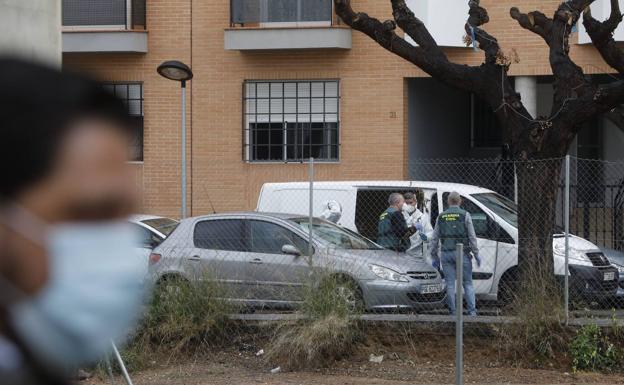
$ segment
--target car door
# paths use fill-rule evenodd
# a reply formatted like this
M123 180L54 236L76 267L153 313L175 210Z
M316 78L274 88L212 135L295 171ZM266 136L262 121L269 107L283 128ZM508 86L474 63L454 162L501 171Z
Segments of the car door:
M250 275L257 292L261 294L261 299L267 302L278 304L282 302L301 301L303 286L309 276L310 270L309 259L305 256L309 243L293 231L281 224L265 220L249 219L248 224L250 237L249 241ZM301 253L301 255L286 254L282 250L285 245L295 246Z
M248 273L249 256L246 235L245 221L241 218L229 218L225 219L210 219L197 222L194 227L193 240L195 248L192 252L186 254L190 264L196 266L193 270L194 279L205 279L217 282L220 290L224 290L224 295L228 298L235 301L246 301L254 299L255 294L251 288Z
M475 203L462 194L462 209L470 213L477 238L479 252L482 262L480 268L473 262L473 283L476 294L488 294L492 287L498 259L498 226L494 220L483 210ZM445 211L448 207L448 198L449 192L442 193L442 203Z

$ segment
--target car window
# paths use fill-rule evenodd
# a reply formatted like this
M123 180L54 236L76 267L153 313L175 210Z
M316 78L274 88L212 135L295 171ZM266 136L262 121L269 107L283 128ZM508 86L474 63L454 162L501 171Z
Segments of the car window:
M155 229L160 232L166 236L169 236L173 231L179 225L178 221L168 218L155 218L151 219L143 220L142 223Z
M477 237L484 238L492 238L491 230L489 231L488 221L488 217L486 213L479 207L473 202L466 198L467 197L461 196L462 202L461 208L470 213L475 231ZM448 209L448 199L449 193L445 192L443 195L443 200L444 210Z
M140 238L140 245L143 247L147 247L151 248L157 246L164 240L151 231L139 225L133 224L133 226L139 234Z
M250 251L257 253L282 254L282 247L285 245L292 245L298 248L302 254L307 253L308 243L299 236L286 228L274 223L264 221L250 220Z
M225 220L210 220L198 222L195 226L193 237L195 246L204 249L234 251L247 251L244 233L244 224L243 220L233 219Z
M318 218L314 218L312 224L313 234L323 240L343 249L360 250L379 250L383 249L382 247L356 233L327 221ZM300 218L294 218L290 220L299 225L305 232L309 232L309 218L305 217Z

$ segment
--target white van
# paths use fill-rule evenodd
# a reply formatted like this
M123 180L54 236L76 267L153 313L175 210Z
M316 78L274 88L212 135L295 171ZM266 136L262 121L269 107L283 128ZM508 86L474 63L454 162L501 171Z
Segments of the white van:
M471 213L478 240L482 263L480 268L474 266L473 279L478 299L507 301L517 286L518 234L517 208L514 202L490 190L469 185L433 182L385 181L365 181L361 182L314 182L313 216L320 216L329 201L337 201L343 210L338 224L357 232L374 241L377 237L377 225L379 216L387 207L388 195L394 192L404 193L420 190L424 193L425 202L419 202L421 210L429 214L434 225L439 213L447 207L447 195L453 191L459 192L463 199L463 208ZM587 299L607 302L615 297L618 286L618 271L609 262L597 246L582 238L571 236L569 262L571 294ZM266 183L261 190L256 211L309 215L309 183ZM563 281L565 267L564 254L565 239L563 234L556 234L553 240L555 275Z

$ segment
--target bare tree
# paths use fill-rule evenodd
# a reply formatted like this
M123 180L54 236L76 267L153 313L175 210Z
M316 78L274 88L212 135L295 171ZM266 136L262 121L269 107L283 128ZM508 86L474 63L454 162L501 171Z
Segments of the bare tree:
M621 73L624 71L624 53L613 40L613 32L622 20L617 0L612 0L612 15L607 21L600 22L592 18L588 7L595 0L568 0L559 5L551 18L538 11L523 13L517 8L511 8L510 15L523 28L540 36L549 48L549 59L554 77L553 105L550 117L534 117L528 112L511 83L508 74L511 62L502 51L496 38L480 28L490 20L487 11L478 0L469 0L469 15L464 29L470 41L473 37L486 58L480 66L469 66L451 62L424 25L407 6L404 0L390 0L393 12L393 20L381 21L364 13L353 11L349 0L334 0L337 13L346 24L367 35L385 49L412 63L439 81L455 88L475 93L491 107L504 130L504 138L515 160L520 161L518 168L519 229L520 239L519 271L536 270L553 277L552 236L555 220L555 205L561 168L560 163L553 167L539 167L539 162L522 163L529 160L545 160L564 157L580 128L593 117L613 110L624 101L624 80L602 85L593 83L570 58L569 34L584 12L584 23L595 46L608 64ZM397 26L418 45L413 46L396 33Z

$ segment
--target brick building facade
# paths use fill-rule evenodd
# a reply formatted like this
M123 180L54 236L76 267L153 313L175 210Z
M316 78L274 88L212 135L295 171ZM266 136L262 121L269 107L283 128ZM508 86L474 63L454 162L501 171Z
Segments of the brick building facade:
M316 173L319 180L403 179L409 176L409 159L417 156L410 147L409 100L411 79L427 77L421 70L384 50L364 35L353 31L349 48L226 49L225 36L230 31L274 28L266 24L243 27L232 23L232 2L228 0L147 0L143 34L146 38L146 52L119 52L114 49L64 49L63 67L89 72L104 83L142 84L143 160L135 164L138 185L143 189L143 212L174 216L179 216L180 186L180 86L159 76L156 67L165 60L177 59L191 65L195 76L189 85L188 106L188 201L192 215L211 213L213 207L218 211L254 209L261 183L268 182L303 180L307 179L307 165L294 162L255 162L246 160L245 142L249 122L244 118L246 81L287 81L290 85L312 81L338 82L340 95L337 122L339 141L339 158L316 165ZM509 7L518 6L524 11L539 10L551 15L561 0L483 0L481 4L489 10L491 22L485 28L499 39L504 49L515 48L521 61L511 67L512 76L546 77L551 73L546 46L539 37L519 27L509 16ZM572 58L589 74L601 74L609 71L592 45L572 44ZM368 0L353 0L354 8L383 19L391 18L390 1ZM466 47L448 47L446 52L452 61L476 65L482 61L483 54ZM333 26L301 25L286 27L299 33L316 33L320 29L344 29L334 21ZM87 28L71 28L65 25L64 40L92 32ZM325 127L333 127L333 106L324 116ZM298 121L313 122L317 117L306 118L294 117ZM115 34L137 32L131 26ZM286 86L282 84L280 98L285 99ZM449 104L439 111L450 111L455 107ZM444 15L437 15L438 22L444 22Z

